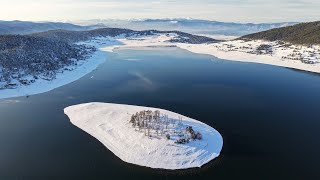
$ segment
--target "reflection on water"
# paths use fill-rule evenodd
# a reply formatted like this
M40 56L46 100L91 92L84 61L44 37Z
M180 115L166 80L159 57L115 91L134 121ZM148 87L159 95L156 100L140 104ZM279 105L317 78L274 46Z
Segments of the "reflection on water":
M32 96L0 100L0 179L104 179L111 177L118 179L196 179L233 179L237 178L254 179L320 179L318 174L320 143L317 139L320 135L320 105L320 79L318 75L279 67L257 64L233 62L216 59L211 56L197 55L175 48L150 48L142 50L121 49L95 71L75 82L49 92ZM221 156L202 168L175 172L149 169L125 163L121 161L96 140L70 123L68 118L63 114L63 108L70 105L88 102L105 102L130 104L157 107L170 110L202 121L218 130L224 138L224 145Z

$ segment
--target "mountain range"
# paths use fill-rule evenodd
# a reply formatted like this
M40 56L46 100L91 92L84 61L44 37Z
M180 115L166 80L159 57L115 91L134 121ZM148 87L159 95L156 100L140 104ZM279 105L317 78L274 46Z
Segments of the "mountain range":
M153 29L165 31L170 30L174 30L181 31L193 34L218 35L233 36L241 36L261 31L268 30L274 28L283 27L291 25L296 24L295 22L271 23L256 23L258 24L250 23L241 23L223 22L206 20L188 19L184 19L181 18L177 19L156 19L134 20L92 20L73 22L84 25L97 24L104 25L109 27L122 28L127 28L135 30L142 30Z
M172 31L172 30L185 32L193 34L212 35L237 36L242 36L244 35L267 30L274 28L283 27L295 24L297 24L292 22L276 23L262 23L258 24L248 23L244 24L242 23L238 23L222 22L205 20L187 19L147 19L145 20L96 20L76 21L68 23L58 22L39 22L17 21L0 21L0 34L26 34L51 30L55 30L59 29L75 31L83 31L95 29L108 27L117 28L122 28L135 30L139 31L144 30L149 30L151 29L163 31Z

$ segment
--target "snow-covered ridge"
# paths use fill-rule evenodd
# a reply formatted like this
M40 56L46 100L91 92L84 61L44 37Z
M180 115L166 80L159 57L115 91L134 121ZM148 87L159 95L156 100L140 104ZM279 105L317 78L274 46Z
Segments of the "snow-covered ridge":
M168 169L182 169L200 167L219 156L223 145L223 140L221 135L213 128L203 123L176 113L161 109L137 106L105 103L88 103L67 107L64 111L66 115L70 118L71 123L90 134L104 144L108 149L122 160L129 163L153 168ZM151 111L159 110L161 114L167 115L168 119L178 121L180 117L184 125L193 127L202 134L202 139L191 141L186 144L179 144L170 139L167 139L165 135L154 135L146 136L131 125L130 120L131 116L137 112L151 109Z

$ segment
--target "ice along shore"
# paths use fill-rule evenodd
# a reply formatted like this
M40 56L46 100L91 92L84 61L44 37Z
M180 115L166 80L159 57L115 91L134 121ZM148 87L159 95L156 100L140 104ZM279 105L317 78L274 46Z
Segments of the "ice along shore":
M138 106L116 104L104 103L97 103L96 102L71 106L64 109L65 114L70 118L71 123L78 127L97 139L113 153L125 162L142 166L159 169L168 169L170 170L200 167L219 156L222 149L223 143L222 137L217 130L203 123L176 113L162 109ZM145 115L140 117L144 117L153 112L158 112L159 119L154 121L150 119L143 124L145 126L134 124L130 121L134 114ZM199 134L201 133L201 138L191 138L190 132L190 128ZM142 127L149 127L148 131ZM182 141L183 138L187 141Z

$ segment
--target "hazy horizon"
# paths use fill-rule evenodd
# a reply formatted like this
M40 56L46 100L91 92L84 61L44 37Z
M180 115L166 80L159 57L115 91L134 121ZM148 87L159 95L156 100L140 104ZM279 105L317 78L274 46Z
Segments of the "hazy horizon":
M280 21L260 22L246 22L226 21L213 20L205 19L199 19L191 18L185 17L187 18L182 17L180 17L175 18L142 18L122 19L88 19L68 20L58 20L60 19L54 20L30 20L18 19L14 19L10 20L0 19L0 21L5 21L10 22L15 21L28 22L43 23L50 22L54 22L58 23L58 22L75 24L82 25L90 25L99 24L99 22L103 23L103 21L116 21L114 22L121 21L135 21L154 20L199 20L216 22L229 23L249 24L262 24L267 23L265 24L271 23L269 24L276 23L297 23L310 22L314 22L312 21ZM320 21L320 19L318 20L313 20L316 21Z
M133 2L126 0L119 1L113 0L46 0L13 0L1 2L0 14L1 20L12 21L10 20L33 21L52 21L73 22L86 20L103 19L115 19L119 20L138 19L154 19L177 18L187 18L227 22L250 23L300 22L315 21L319 20L320 1L312 0L271 0L267 1L261 0L226 0L222 2L217 0L200 0L196 2L189 0L182 1L176 0L155 0L150 2L146 0L137 0Z

